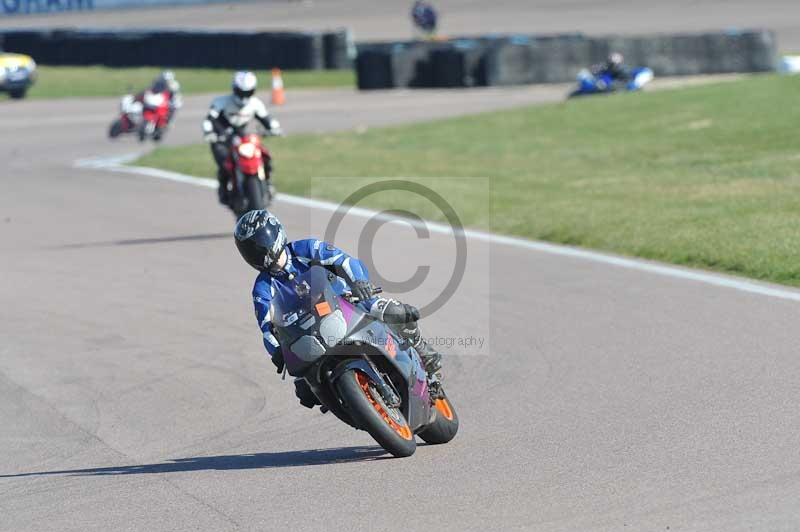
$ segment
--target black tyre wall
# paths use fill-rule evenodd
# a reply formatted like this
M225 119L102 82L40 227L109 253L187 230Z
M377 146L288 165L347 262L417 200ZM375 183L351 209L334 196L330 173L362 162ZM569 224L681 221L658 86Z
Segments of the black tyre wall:
M139 66L200 67L235 69L267 69L275 67L286 69L309 70L320 69L326 66L340 68L347 65L347 37L344 32L333 33L326 39L321 33L307 32L228 32L196 31L136 31L58 30L11 30L0 32L0 38L5 37L5 51L30 55L41 65L102 65L118 67Z
M742 72L760 72L774 70L777 64L777 50L774 34L768 31L755 30L691 34L628 36L586 37L580 34L492 36L460 39L444 42L363 43L358 45L357 72L359 89L375 89L397 87L466 87L478 85L503 85L572 82L580 69L605 61L611 51L623 52L630 67L646 66L652 68L656 76L688 75Z

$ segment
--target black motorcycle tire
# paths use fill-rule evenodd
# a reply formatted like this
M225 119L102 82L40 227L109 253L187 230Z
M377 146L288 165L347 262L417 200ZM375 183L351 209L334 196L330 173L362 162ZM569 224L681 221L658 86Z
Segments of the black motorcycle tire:
M109 137L113 139L119 137L122 132L122 123L120 119L113 121L109 129Z
M17 89L11 90L9 91L9 95L11 99L24 99L26 95L27 91L27 87L23 89Z
M257 176L248 176L246 179L244 188L245 196L247 200L247 210L258 210L264 208L264 192L262 184L260 180Z
M337 381L339 393L348 413L356 425L369 433L378 444L395 457L409 457L416 451L416 443L413 433L404 417L400 413L401 423L395 422L371 384L371 380L363 373L357 370L348 370Z
M434 407L434 420L421 431L418 433L419 437L427 443L433 445L448 443L455 437L459 427L459 418L452 404L442 391L442 398L436 400Z
M264 183L263 181L263 185L264 195L263 193L264 201L264 208L269 208L271 205L274 198L275 191L274 187L271 183L269 177Z

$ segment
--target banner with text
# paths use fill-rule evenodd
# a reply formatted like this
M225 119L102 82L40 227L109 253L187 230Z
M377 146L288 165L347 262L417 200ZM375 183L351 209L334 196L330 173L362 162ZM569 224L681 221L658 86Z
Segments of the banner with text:
M131 7L164 6L174 5L193 4L226 3L222 0L0 0L0 17L33 14L41 14L80 11L87 11Z

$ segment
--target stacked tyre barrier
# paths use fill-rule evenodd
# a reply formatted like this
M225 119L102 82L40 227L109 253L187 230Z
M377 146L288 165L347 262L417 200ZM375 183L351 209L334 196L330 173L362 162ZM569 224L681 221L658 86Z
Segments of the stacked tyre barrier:
M442 42L359 43L356 64L358 87L362 89L466 87L571 82L582 68L604 62L611 51L623 53L629 66L646 66L652 68L657 76L671 76L747 72L765 72L775 70L779 61L773 32L758 30L695 34L588 37L581 34L542 36L515 35L460 38Z
M101 65L117 67L156 66L241 69L245 68L258 69L280 68L297 70L338 69L351 67L354 48L350 31L342 30L322 33L312 32L224 32L202 31L147 31L57 30L11 30L0 33L6 51L30 55L41 65Z

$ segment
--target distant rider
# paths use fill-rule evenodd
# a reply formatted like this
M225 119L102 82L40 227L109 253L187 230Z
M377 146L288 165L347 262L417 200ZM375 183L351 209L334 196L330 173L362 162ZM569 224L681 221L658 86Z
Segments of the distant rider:
M329 243L314 238L289 242L283 226L277 218L266 210L254 210L243 215L236 224L234 235L237 247L244 260L259 272L252 291L256 317L262 331L264 345L279 373L283 372L284 362L280 346L272 330L270 304L274 294L282 290L294 290L293 278L315 266L321 266L338 276L335 288L343 292L348 290L360 300L359 305L374 318L383 321L400 336L410 342L419 352L429 376L441 370L441 355L424 341L418 327L419 312L415 307L393 300L375 296L367 269L363 263ZM303 405L312 408L318 401L304 380L299 379L295 381L297 395Z
M183 101L182 103L181 87L173 71L169 70L164 70L154 82L152 91L157 92L162 92L155 89L161 89L168 93L170 104L170 113L169 118L171 120L175 112L182 107Z
M263 101L254 95L257 85L257 78L253 72L245 71L234 74L232 86L232 94L218 97L213 100L207 115L202 125L205 140L210 144L212 154L218 167L217 177L219 182L219 200L223 205L228 203L227 183L230 177L224 169L224 164L229 155L228 133L230 129L237 134L243 134L249 124L255 119L263 126L266 131L276 135L282 134L279 122L271 117Z
M436 32L437 24L437 13L431 3L423 0L416 0L412 6L411 17L415 26L427 35L432 35Z
M631 78L630 72L624 63L624 58L622 54L617 52L612 52L608 57L606 62L593 68L595 75L599 77L607 75L612 81L612 83L627 83Z
M165 94L169 101L169 115L168 120L170 121L176 111L182 107L182 96L180 90L180 84L177 80L173 71L169 70L165 70L158 75L153 81L149 87L135 96L134 101L144 103L146 93L158 95L159 94Z

